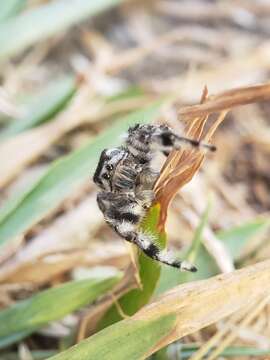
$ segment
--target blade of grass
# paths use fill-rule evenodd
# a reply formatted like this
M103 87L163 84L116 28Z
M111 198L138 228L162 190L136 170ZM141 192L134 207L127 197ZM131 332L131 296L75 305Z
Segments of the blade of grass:
M60 0L41 5L38 7L23 13L0 24L0 42L1 46L0 53L0 59L3 59L15 54L33 44L56 34L87 18L123 2L123 0L101 0L97 1L81 0Z
M221 355L219 356L228 358L233 357L246 357L248 356L253 357L262 356L266 356L270 354L270 349L260 349L251 347L237 346L228 347L228 348L219 354ZM188 344L179 344L180 352L180 359L188 359L199 349L198 345ZM164 360L170 359L167 357L162 357L154 355L154 360Z
M256 236L263 232L268 228L269 228L270 222L269 218L255 218L241 225L234 227L230 229L217 232L217 236L224 244L228 250L231 255L233 260L237 261L240 254L243 248ZM219 270L214 261L204 246L202 244L198 260L198 267L201 263L201 267L202 271L195 274L194 279L201 279L209 277L218 274Z
M270 261L266 261L228 274L223 274L209 279L181 285L160 296L157 300L146 306L130 318L123 320L104 329L98 333L64 352L51 358L51 360L69 360L78 359L82 360L95 359L122 360L127 359L132 360L145 358L170 343L177 340L186 335L190 334L254 303L258 298L269 297L270 291L269 287L263 286L270 281Z
M23 8L25 6L26 0L9 0L7 1L2 1L0 4L0 23L13 16L20 12Z
M48 170L33 186L29 191L24 194L18 203L14 202L13 206L5 205L9 210L0 221L0 246L28 229L61 203L62 200L90 177L93 173L101 151L107 147L114 146L120 143L120 134L127 130L129 126L139 123L153 121L157 116L163 102L156 102L148 107L124 117L97 138L71 154L53 163Z
M13 344L18 342L32 333L32 331L28 331L30 330L26 331L23 331L15 333L14 333L11 335L6 336L2 337L0 337L0 349L3 349Z
M22 118L16 119L9 123L9 125L1 131L0 136L0 141L12 136L25 130L33 127L45 122L50 119L65 107L68 102L72 97L75 93L76 89L76 81L75 77L71 76L64 76L56 81L52 82L39 94L33 97L30 103L26 105L26 112Z
M198 261L201 256L201 250L202 246L201 241L202 241L203 231L208 222L209 212L211 207L211 203L209 199L207 207L203 213L199 224L195 231L191 245L189 249L186 254L180 254L180 258L186 259L192 263L195 263L198 268L198 272L201 272L203 265ZM156 290L155 295L158 295L175 286L182 283L191 281L196 279L195 273L185 272L180 272L170 267L163 267L161 273L159 284L158 288Z
M253 237L258 235L269 227L269 219L256 218L238 226L234 227L230 229L217 232L217 236L224 244L228 250L231 255L233 260L237 261L238 257L242 250L248 243ZM197 259L197 265L200 270L196 273L191 275L193 280L204 279L210 277L219 273L220 272L215 262L206 249L202 243Z
M258 349L250 347L229 347L223 351L223 352L219 355L227 357L250 356L254 357L259 356L263 356L270 355L270 349Z
M35 351L31 351L31 359L36 360L42 360L49 359L47 358L56 354L56 351L54 350L33 350ZM19 357L18 353L13 352L15 353L3 353L4 358L1 360L21 360L21 357Z
M220 240L224 242L234 260L238 260L239 257L243 248L247 243L247 242L260 233L265 231L269 227L270 223L270 218L258 218L251 221L241 225L235 227L228 230L219 231L217 235Z
M48 290L42 291L23 301L18 302L6 309L0 311L0 338L26 331L33 331L51 322L62 318L66 315L76 310L93 302L95 299L109 290L120 280L122 274L118 273L117 275L94 279L88 279L69 282L57 287Z
M33 186L38 180L40 178L45 174L46 170L46 168L42 169L39 175L36 179L32 179L21 190L21 188L11 194L8 199L4 204L1 204L0 211L0 224L6 216L14 210L20 203L24 197L27 192L31 191L31 190Z
M141 96L144 96L145 94L144 90L138 86L131 86L126 90L122 91L119 93L115 95L108 97L107 102L108 100L108 103L125 99L129 99L134 98Z
M175 323L175 316L171 315L169 315L162 317L162 316L152 321L145 321L141 320L133 322L126 321L122 321L105 329L99 333L79 343L77 347L73 347L51 358L51 360L84 360L95 359L118 360L122 360L126 359L133 360L144 359L149 349L156 345L173 327Z

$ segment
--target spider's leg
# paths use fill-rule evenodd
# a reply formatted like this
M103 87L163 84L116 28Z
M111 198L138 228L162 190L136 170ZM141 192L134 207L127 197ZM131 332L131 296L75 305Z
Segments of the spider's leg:
M168 265L179 269L183 271L187 271L196 272L197 270L195 266L187 261L183 260L177 259L165 250L161 250L153 241L150 235L140 232L132 231L132 228L127 229L123 229L119 228L118 231L119 235L121 231L121 236L125 238L126 240L135 244L149 257L155 260Z
M152 146L153 150L157 150L162 151L165 155L169 154L171 150L176 149L188 147L193 147L205 149L211 151L215 151L216 147L213 145L205 143L201 141L185 137L179 136L173 132L170 128L163 126L165 127L160 127L153 133L152 138Z
M129 152L137 162L143 165L148 164L153 160L153 157L156 152L161 152L167 156L173 149L188 148L192 147L193 148L203 149L212 151L216 150L215 146L201 141L177 135L166 125L155 125L146 124L142 125L137 125L134 127L129 129L128 136L125 142L125 145Z
M137 245L146 255L155 260L182 270L196 271L196 268L188 262L179 260L170 255L166 250L162 250L154 243L154 239L149 235L137 230L145 214L145 210L141 202L136 201L132 195L128 194L116 194L109 192L102 192L98 194L98 204L103 213L107 223L124 239Z
M127 164L122 164L117 168L117 172L114 178L114 182L113 187L117 192L121 192L121 193L125 192L129 192L133 190L137 175L138 175L138 170L137 172L136 166L130 166L130 164L126 165Z
M153 190L151 189L145 189L141 186L137 186L135 190L136 199L139 204L144 208L142 209L149 209L153 203L155 198L155 194Z
M106 222L112 227L113 227L118 234L123 237L125 233L131 231L135 231L145 214L145 209L139 201L136 201L134 195L131 193L123 193L121 194L109 192L100 192L97 197L97 201L100 208L104 215Z

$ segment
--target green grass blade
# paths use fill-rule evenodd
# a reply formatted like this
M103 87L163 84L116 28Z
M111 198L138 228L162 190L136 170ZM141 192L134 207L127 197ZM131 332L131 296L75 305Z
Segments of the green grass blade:
M202 241L203 233L204 229L206 226L208 222L209 214L211 206L211 201L209 200L207 207L203 213L200 222L195 231L195 232L190 249L188 250L186 258L191 262L195 262L196 258L197 258ZM181 275L187 274L191 274L186 272Z
M211 202L209 201L206 209L203 213L200 222L195 231L191 245L189 249L186 254L179 255L181 258L186 259L195 264L198 269L198 273L202 271L202 267L199 261L201 255L202 239L204 229L207 224L210 210L211 206ZM197 273L184 272L180 272L173 268L169 267L163 267L161 274L158 288L156 290L155 295L158 295L175 286L179 284L193 280Z
M61 319L66 315L76 310L93 302L95 299L109 290L118 282L121 277L119 272L119 274L102 278L73 281L57 287L37 293L30 298L23 301L20 301L8 308L0 311L0 338L15 334L19 332L35 330L53 321Z
M20 12L23 8L25 6L26 0L9 0L7 1L1 1L0 6L0 23L13 16Z
M270 354L270 349L260 349L251 347L239 346L232 346L225 349L225 350L220 353L220 357L224 357L228 358L233 357L251 357L266 356ZM181 344L180 347L181 351L180 356L181 359L188 359L200 348L196 345L190 344ZM153 360L162 360L162 357L155 356L154 355ZM210 356L211 352L209 352Z
M56 351L52 350L33 350L35 351L31 351L31 359L36 360L43 360L47 359L51 356L55 355ZM1 360L21 360L21 358L18 353L12 352L14 353L5 353L3 354L3 358L0 357Z
M259 218L259 219L256 218L245 223L239 226L234 227L228 230L221 231L216 234L219 239L223 242L228 251L231 255L233 260L237 261L238 257L242 250L254 236L258 235L269 227L270 222L268 218L263 219ZM208 278L217 274L221 272L214 261L202 243L197 259L197 263L199 270L197 273L191 275L193 280L198 280Z
M0 246L28 229L61 203L68 195L89 178L90 180L98 160L100 153L104 148L117 145L121 142L121 134L127 130L129 126L137 123L150 122L154 120L157 116L163 102L156 102L148 107L136 112L122 118L101 135L81 148L67 156L54 162L43 176L22 197L19 202L13 202L13 206L4 205L10 211L5 211L5 215L0 222Z
M105 10L122 2L124 0L100 0L96 1L82 0L58 0L43 5L23 13L0 24L0 42L1 46L0 51L0 59L3 59L15 54L29 46L41 40L45 39L58 33L87 18Z
M0 338L0 349L3 349L13 344L18 342L32 333L32 331L28 331L23 331L15 333L12 334L7 336L1 337Z
M39 174L35 179L31 178L26 184L23 188L19 188L10 195L8 199L0 208L0 225L4 219L18 206L19 206L21 202L25 196L26 193L30 192L35 183L46 173L46 168L42 169Z
M224 242L229 252L235 261L237 260L241 254L242 249L246 244L248 240L269 228L270 223L270 219L258 218L246 223L242 225L237 226L231 229L218 232L217 236L220 240Z
M175 322L175 315L167 315L154 320L121 321L103 330L91 337L81 342L75 346L49 359L52 360L86 360L95 359L118 360L136 360L146 358L148 351L152 348L174 328Z
M153 294L160 276L161 266L160 268L160 263L151 259L139 250L138 264L139 262L139 273L141 285L141 289L134 289L130 291L117 301L126 315L131 315L138 311L143 306L148 303ZM160 247L164 248L166 244L166 237L165 232L161 234L157 232L157 225L159 218L160 208L158 204L157 206L152 207L142 226L143 229L155 236ZM122 319L122 318L114 304L106 313L99 325L99 329L106 327Z
M22 118L16 119L9 123L9 125L1 131L0 136L0 141L12 136L25 130L33 127L45 122L50 119L66 106L67 103L71 98L74 94L76 90L76 81L75 77L70 76L66 76L61 78L54 82L49 84L40 94L36 95L26 107L26 112Z

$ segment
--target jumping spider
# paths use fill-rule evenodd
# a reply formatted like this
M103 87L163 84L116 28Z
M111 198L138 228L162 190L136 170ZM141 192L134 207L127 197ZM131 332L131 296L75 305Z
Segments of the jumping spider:
M137 124L129 129L124 145L116 148L106 149L102 151L94 176L94 181L102 191L97 194L97 202L100 209L103 212L105 220L115 231L120 236L126 240L135 244L149 257L158 261L182 270L196 271L196 267L188 262L179 260L170 255L166 250L162 250L156 245L153 236L142 231L139 226L154 200L154 196L153 187L159 173L153 169L152 162L157 152L162 152L166 157L174 149L188 146L200 148L205 148L214 152L215 147L196 140L178 136L168 127L164 125L141 125Z

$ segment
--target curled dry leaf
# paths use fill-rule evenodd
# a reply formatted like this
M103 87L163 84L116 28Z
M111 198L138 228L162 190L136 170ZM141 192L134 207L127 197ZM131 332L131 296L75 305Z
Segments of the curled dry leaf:
M208 97L208 93L207 88L205 88L199 105L184 107L178 110L178 114L185 120L186 124L184 133L187 137L206 142L211 142L212 137L220 124L224 119L228 111L237 106L248 104L260 101L265 101L270 99L270 84L239 88L227 91L217 95ZM159 227L159 232L164 230L167 214L167 210L170 203L179 189L189 182L199 169L205 157L205 152L201 150L191 148L182 150L175 150L171 152L162 169L159 177L155 185L156 202L161 203L161 209ZM216 113L214 119L212 119L209 125L209 115Z

